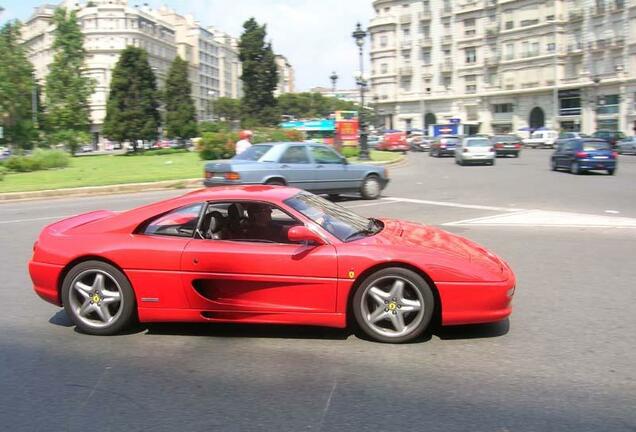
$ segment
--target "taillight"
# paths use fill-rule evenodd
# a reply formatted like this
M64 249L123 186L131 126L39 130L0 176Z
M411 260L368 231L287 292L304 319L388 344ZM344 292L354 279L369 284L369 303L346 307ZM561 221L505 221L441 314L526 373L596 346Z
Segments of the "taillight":
M492 146L489 150L490 152L494 152L495 150L494 146L493 148Z
M577 152L575 156L578 158L588 158L589 156L590 155L586 152Z
M516 145L515 143L515 148L518 149L522 148L521 147L521 144L517 143Z
M618 153L614 151L612 153L612 157L615 158L619 157L618 156Z
M495 147L497 148L501 148L505 145L502 143L496 143Z
M214 173L212 172L205 171L204 174L205 178L208 179L212 178L214 175Z
M224 176L226 180L240 180L240 174L236 172L226 172Z

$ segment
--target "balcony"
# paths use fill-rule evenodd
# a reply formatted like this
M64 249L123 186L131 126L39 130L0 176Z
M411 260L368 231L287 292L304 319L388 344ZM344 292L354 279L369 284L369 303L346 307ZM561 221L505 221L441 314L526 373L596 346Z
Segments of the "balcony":
M428 10L428 9L418 13L418 19L421 21L429 21L432 19L432 15L431 10Z
M412 15L410 14L405 14L401 15L399 20L400 22L400 24L407 24L411 23L412 19Z
M623 37L614 37L612 40L611 44L612 48L623 48L625 45L625 41Z
M446 35L442 36L442 43L443 45L447 45L452 44L452 36L450 35Z
M486 37L488 38L492 38L497 36L499 32L499 30L498 26L490 26L486 28Z
M453 71L453 65L452 61L448 60L446 60L441 64L440 69L442 73L449 73Z
M568 44L567 48L567 52L571 54L582 53L582 50L583 46L582 42L576 42L574 43Z
M433 42L432 38L428 37L424 37L418 41L418 45L422 48L431 48L433 44Z
M391 15L386 15L388 16L382 16L376 17L371 20L369 25L368 28L370 29L374 27L377 27L389 25L396 25L397 23L397 19L395 16Z
M604 5L600 5L602 6L595 6L590 8L590 15L594 16L598 16L603 15L606 11L606 9Z
M413 44L412 41L408 40L404 40L400 42L400 49L403 50L409 50L411 49Z
M500 60L499 56L489 56L484 59L484 64L487 66L494 66L498 64Z
M441 11L441 16L444 17L451 16L453 11L451 7L444 7Z
M413 68L410 66L399 67L399 75L402 76L411 76L413 73Z
M574 22L581 21L583 18L583 12L580 8L578 9L569 10L568 19L570 22Z
M624 8L624 1L615 1L610 3L610 12L612 13L621 12Z

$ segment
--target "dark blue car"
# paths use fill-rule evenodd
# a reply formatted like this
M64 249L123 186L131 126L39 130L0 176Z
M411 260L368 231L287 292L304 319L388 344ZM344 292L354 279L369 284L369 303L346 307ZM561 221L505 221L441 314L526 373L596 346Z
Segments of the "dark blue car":
M551 168L554 172L559 169L567 169L574 174L580 174L590 170L604 170L610 175L614 174L617 167L617 153L612 150L610 144L604 140L592 138L578 138L580 139L559 140L555 151L551 157Z

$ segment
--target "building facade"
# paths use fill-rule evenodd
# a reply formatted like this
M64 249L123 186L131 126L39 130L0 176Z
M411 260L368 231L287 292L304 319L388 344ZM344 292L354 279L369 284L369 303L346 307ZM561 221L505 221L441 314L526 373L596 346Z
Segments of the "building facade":
M236 39L213 28L203 28L191 17L184 17L166 8L155 10L148 7L130 7L127 0L93 0L81 3L70 0L66 0L59 5L76 11L83 36L86 53L86 75L95 79L96 87L90 101L91 126L94 142L103 142L101 131L105 116L112 71L118 60L120 52L128 46L143 47L148 53L149 62L156 76L159 89L163 88L171 64L177 54L190 63L189 75L199 120L209 120L213 118L213 102L218 96L241 97L240 66ZM44 83L54 56L52 47L54 38L53 14L57 5L44 5L37 8L34 13L22 26L22 39L38 80Z
M371 44L371 97L386 128L406 129L447 123L458 118L469 133L514 132L542 127L590 133L598 129L610 129L630 132L636 124L636 1L610 0L376 0L372 2L376 13L369 25Z
M275 58L278 74L278 85L274 92L275 96L286 93L291 93L295 92L295 82L294 69L285 56L277 54Z
M119 58L119 53L127 46L135 46L143 48L148 52L149 62L157 78L159 87L163 86L171 63L177 53L174 27L156 18L148 8L130 8L125 0L93 0L82 5L68 0L60 5L76 11L80 27L84 36L84 45L86 52L86 75L92 77L96 83L95 91L90 99L91 129L95 142L101 141L101 130L105 116L112 71ZM37 8L35 12L24 24L22 31L23 42L27 49L29 59L34 66L36 79L44 83L54 56L52 48L54 37L53 15L56 5L45 5Z
M168 8L163 7L154 12L154 15L173 26L175 30L178 53L181 57L189 62L191 70L192 95L196 104L197 118L201 121L214 120L214 100L219 97L228 97L237 98L241 97L240 75L241 73L238 52L238 43L236 39L212 27L204 28L191 16L183 16Z

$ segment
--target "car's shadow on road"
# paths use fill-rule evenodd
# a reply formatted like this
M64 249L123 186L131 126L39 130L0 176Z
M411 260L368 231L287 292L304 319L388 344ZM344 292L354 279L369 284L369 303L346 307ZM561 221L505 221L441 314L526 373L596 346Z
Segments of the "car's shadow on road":
M150 324L138 324L120 333L121 335L140 334L150 335L221 337L242 338L304 339L327 340L345 340L354 335L359 339L373 341L369 337L352 328L340 329L324 327L287 325L238 324L228 323L152 323ZM498 322L485 324L437 327L418 338L414 343L428 342L435 336L442 340L470 339L499 337L508 333L510 328L509 319ZM73 327L73 324L62 308L49 319L49 323L63 327Z

